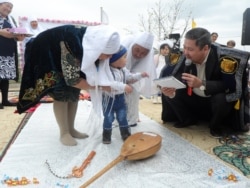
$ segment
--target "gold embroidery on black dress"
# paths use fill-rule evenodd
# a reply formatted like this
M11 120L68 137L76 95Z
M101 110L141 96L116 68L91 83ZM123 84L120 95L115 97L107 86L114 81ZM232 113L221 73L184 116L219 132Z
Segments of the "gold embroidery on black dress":
M77 84L80 80L80 61L74 57L72 52L66 42L61 41L60 43L61 51L61 61L62 69L65 81L67 85L72 86Z
M33 101L45 91L45 89L50 88L55 85L60 78L59 74L53 71L50 72L45 74L45 75L43 79L38 79L36 82L35 88L30 88L26 90L22 98L24 100L28 100Z

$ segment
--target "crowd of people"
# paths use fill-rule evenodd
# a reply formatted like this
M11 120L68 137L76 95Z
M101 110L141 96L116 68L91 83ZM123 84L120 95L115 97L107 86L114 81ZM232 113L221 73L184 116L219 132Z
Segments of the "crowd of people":
M2 94L2 103L0 107L17 105L17 112L22 113L36 105L44 95L49 95L54 99L53 103L54 115L60 130L60 140L63 145L72 146L77 144L75 138L82 139L87 138L88 134L77 131L74 127L74 122L78 105L79 94L82 89L89 92L95 113L104 116L102 140L103 144L111 144L112 124L115 119L118 121L122 140L126 140L131 134L131 127L137 126L139 120L139 103L140 95L153 98L153 103L157 103L159 94L162 100L162 112L161 116L164 123L173 122L174 128L182 128L197 124L201 120L209 121L210 135L217 138L221 137L230 131L243 132L250 130L248 125L239 125L235 108L241 98L233 100L228 99L229 94L235 92L236 85L226 83L232 78L228 74L235 73L235 69L231 70L231 60L235 44L232 40L228 41L226 49L217 43L218 33L210 33L206 28L193 28L186 33L182 52L171 52L173 44L167 40L160 41L159 54L155 54L153 48L154 36L146 31L126 37L121 41L119 32L115 28L106 25L86 26L65 25L43 31L38 29L37 19L29 19L34 29L26 29L34 36L24 40L25 36L21 35L16 36L9 32L9 28L16 27L14 20L9 15L13 7L12 1L0 1L0 43L5 45L0 45L0 87ZM18 80L18 66L17 41L25 40L25 64L22 75L18 104L13 104L8 101L8 88L9 80ZM180 89L156 86L153 82L154 79L169 76L174 76L185 84L188 89ZM222 54L225 62L221 60ZM227 59L223 55L231 57Z

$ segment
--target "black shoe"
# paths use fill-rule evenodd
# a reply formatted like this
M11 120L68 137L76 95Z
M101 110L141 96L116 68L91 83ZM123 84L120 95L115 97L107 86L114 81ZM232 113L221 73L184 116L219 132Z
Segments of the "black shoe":
M129 127L133 127L137 126L137 123L130 125L129 126Z
M131 134L130 129L128 128L120 128L120 133L123 140L124 142Z
M218 129L210 129L210 133L213 138L222 138L224 136L222 130Z
M196 124L196 121L192 120L187 120L183 122L178 122L173 125L175 128L182 128L190 126Z
M1 103L0 105L0 109L4 109L4 107Z
M110 130L104 130L103 133L103 141L102 139L103 143L104 144L110 144L111 142L111 135L112 131Z
M16 106L18 104L16 103L12 103L8 101L4 102L2 102L2 105L5 106Z
M249 130L249 125L250 127L249 122L248 124L244 124L246 125L240 127L240 131L244 132L248 132Z

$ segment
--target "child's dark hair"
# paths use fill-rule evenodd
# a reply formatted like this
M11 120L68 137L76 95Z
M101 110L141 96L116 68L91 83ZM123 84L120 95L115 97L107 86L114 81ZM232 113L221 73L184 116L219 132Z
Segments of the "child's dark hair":
M160 45L160 50L164 49L166 46L170 51L171 49L171 47L166 43L164 43Z

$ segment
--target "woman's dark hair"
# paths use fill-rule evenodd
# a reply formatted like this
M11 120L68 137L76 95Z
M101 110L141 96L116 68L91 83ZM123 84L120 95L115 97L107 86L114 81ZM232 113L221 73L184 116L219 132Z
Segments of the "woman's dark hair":
M217 32L213 32L212 31L211 36L214 35L216 35L218 38L218 33Z
M164 43L160 45L160 50L164 49L166 46L171 52L171 47L166 43Z
M201 49L206 45L211 46L211 36L209 31L203 28L194 28L190 30L186 33L185 38L188 39L197 41L195 42L196 46L197 46Z

